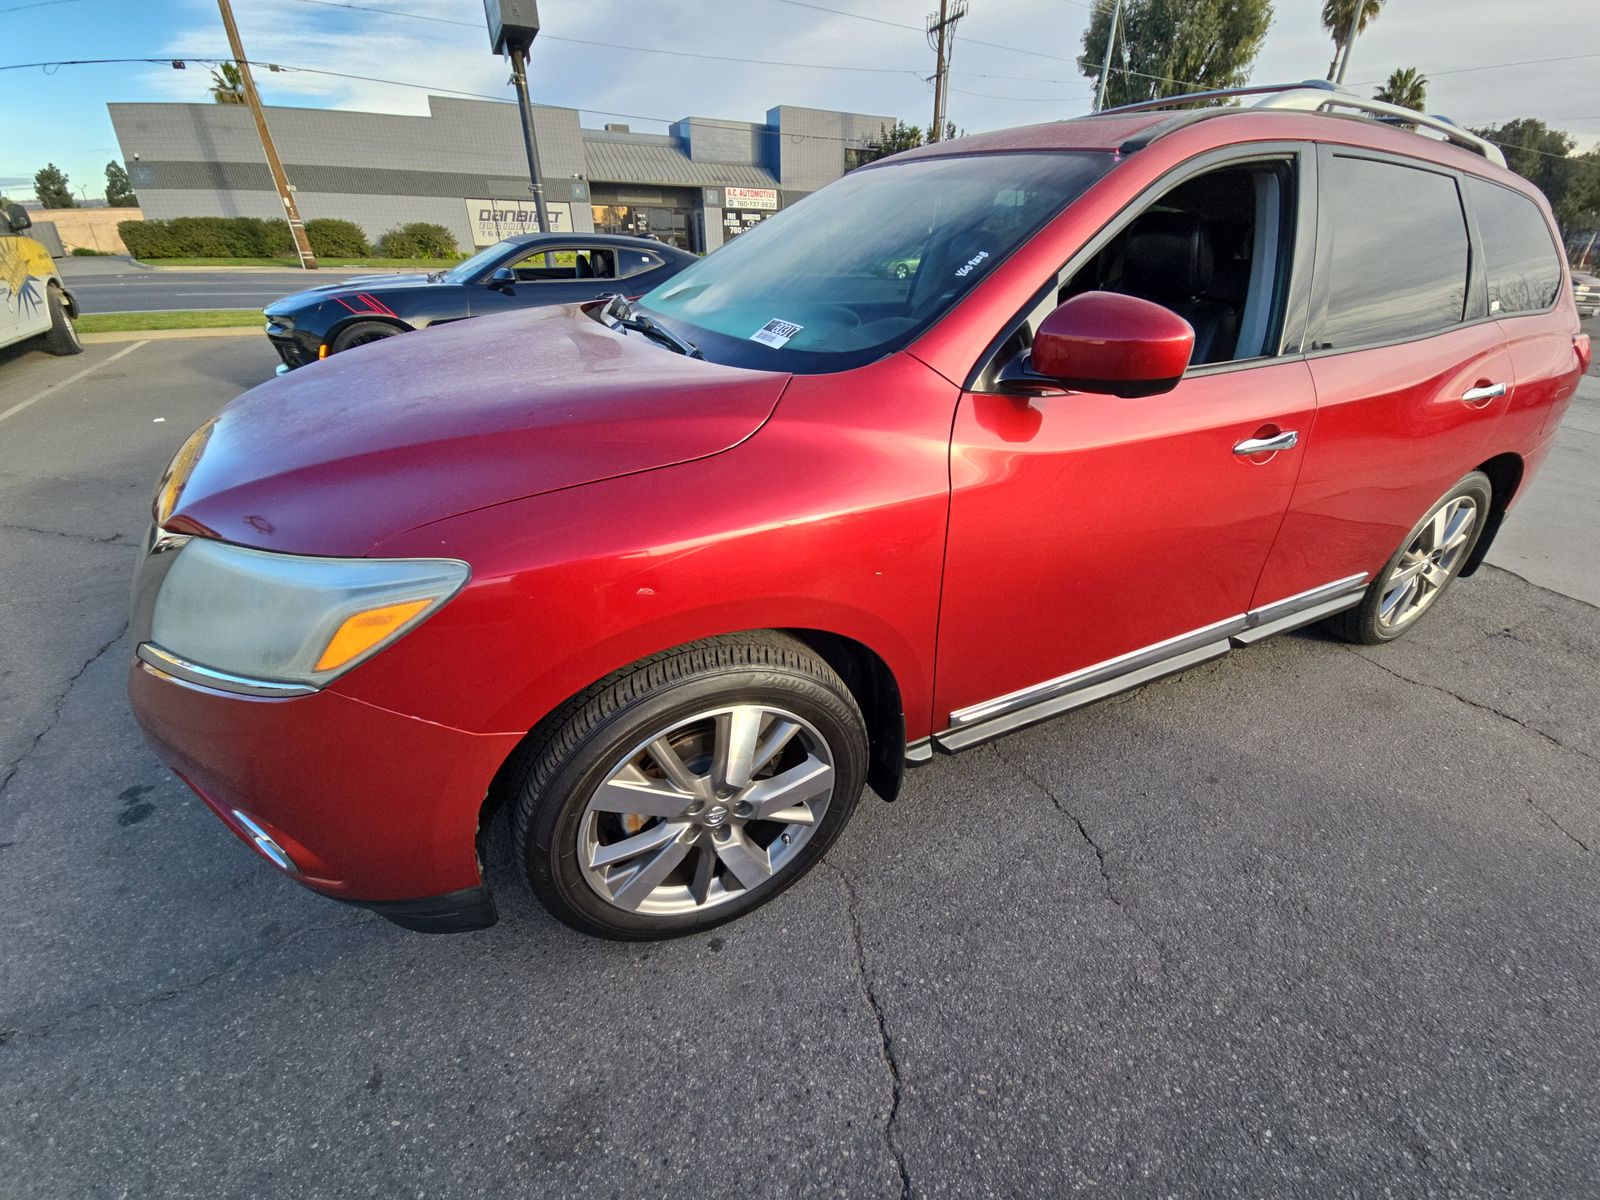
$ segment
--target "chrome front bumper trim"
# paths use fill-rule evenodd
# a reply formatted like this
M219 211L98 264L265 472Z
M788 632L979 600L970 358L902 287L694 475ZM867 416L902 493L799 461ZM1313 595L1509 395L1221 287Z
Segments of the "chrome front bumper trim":
M288 698L313 694L319 689L304 684L254 679L212 669L180 658L149 642L139 643L136 653L139 659L158 673L174 681L215 691L259 697Z

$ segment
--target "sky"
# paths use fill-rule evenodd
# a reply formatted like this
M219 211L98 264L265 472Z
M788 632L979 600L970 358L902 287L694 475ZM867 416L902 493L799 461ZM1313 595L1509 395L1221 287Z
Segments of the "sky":
M530 77L535 101L583 109L585 126L624 120L636 130L664 131L666 122L688 115L758 121L777 103L888 115L924 125L930 120L932 60L921 25L938 0L539 0L543 31L533 50ZM1590 148L1600 140L1600 23L1589 0L1390 0L1357 44L1347 82L1366 95L1397 66L1416 66L1430 78L1428 108L1467 126L1538 116ZM266 103L425 114L429 87L511 100L507 68L489 49L481 0L232 0L248 57L302 70L256 73ZM0 188L31 195L33 173L50 160L67 172L74 191L103 196L105 164L121 156L104 106L111 101L206 101L210 65L192 61L186 70L135 63L0 70ZM948 116L968 133L1056 119L1089 111L1093 86L1074 67L1092 0L969 0L969 13L956 30ZM0 0L0 65L93 58L229 56L214 0ZM1276 0L1276 15L1252 76L1259 83L1324 77L1333 47L1320 25L1321 0ZM304 68L424 85L412 87L312 74Z

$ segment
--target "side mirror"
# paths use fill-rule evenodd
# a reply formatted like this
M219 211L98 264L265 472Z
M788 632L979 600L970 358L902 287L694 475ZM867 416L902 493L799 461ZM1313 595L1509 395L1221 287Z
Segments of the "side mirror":
M1106 292L1087 292L1066 300L1044 319L1033 341L1030 355L1032 374L1073 390L1126 397L1150 396L1173 390L1189 365L1195 338L1194 328L1171 310L1141 298Z
M494 270L489 277L487 282L489 287L493 289L508 292L513 291L519 281L514 268L507 266L502 266Z
M19 203L8 203L4 210L6 221L11 232L18 233L31 227L32 223L31 218L27 212Z

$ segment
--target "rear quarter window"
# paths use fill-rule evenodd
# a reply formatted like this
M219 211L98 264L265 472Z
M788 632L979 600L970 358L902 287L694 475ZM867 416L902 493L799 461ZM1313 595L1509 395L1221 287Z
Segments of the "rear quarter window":
M1474 177L1467 177L1466 185L1483 245L1487 276L1490 313L1500 315L1544 311L1556 302L1562 283L1561 256L1541 210L1533 200L1511 189Z
M1329 261L1326 316L1316 340L1319 348L1342 349L1427 336L1463 322L1469 265L1469 243L1464 212L1453 176L1381 161L1335 155L1321 182L1322 209L1332 242Z

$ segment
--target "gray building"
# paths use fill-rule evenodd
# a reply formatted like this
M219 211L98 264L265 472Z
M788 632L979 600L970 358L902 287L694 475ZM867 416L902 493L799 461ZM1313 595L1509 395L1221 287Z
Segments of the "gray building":
M891 117L782 106L769 110L765 124L687 116L663 134L634 133L625 124L583 129L577 110L539 105L535 110L535 131L547 204L556 230L647 233L691 250L708 251L856 165ZM268 122L304 219L341 218L357 222L372 239L405 222L430 221L449 228L465 251L535 227L517 109L510 104L429 96L428 116L280 107L267 108ZM109 113L142 210L149 220L186 216L246 216L274 218L283 216L248 110L240 104L111 103Z

